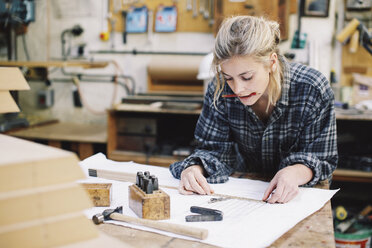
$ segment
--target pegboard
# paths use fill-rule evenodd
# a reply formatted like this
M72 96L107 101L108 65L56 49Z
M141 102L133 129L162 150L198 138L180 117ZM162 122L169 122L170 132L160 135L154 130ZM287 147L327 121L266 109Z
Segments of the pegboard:
M115 23L114 29L118 32L123 32L125 23L123 18L122 11L127 11L131 6L138 7L146 6L148 10L153 12L152 18L153 24L153 32L155 25L155 18L157 10L159 5L168 6L176 6L178 15L177 20L177 25L176 32L198 32L213 33L213 25L210 24L210 20L204 18L203 14L200 13L200 7L198 4L197 11L197 16L193 18L193 10L187 10L187 4L188 0L156 0L128 1L124 1L110 0L110 11L112 14L112 19ZM135 2L130 4L123 4L127 2ZM109 30L111 30L111 24L109 21ZM199 4L201 1L195 1Z

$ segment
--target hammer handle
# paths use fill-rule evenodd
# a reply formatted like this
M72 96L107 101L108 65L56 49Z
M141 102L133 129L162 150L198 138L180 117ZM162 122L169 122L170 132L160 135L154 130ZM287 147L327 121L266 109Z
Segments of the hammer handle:
M114 220L121 221L153 228L173 233L191 237L199 239L206 239L208 235L208 231L207 229L191 227L186 226L182 225L162 222L154 221L155 220L142 219L129 216L118 213L113 213L109 215L112 220Z

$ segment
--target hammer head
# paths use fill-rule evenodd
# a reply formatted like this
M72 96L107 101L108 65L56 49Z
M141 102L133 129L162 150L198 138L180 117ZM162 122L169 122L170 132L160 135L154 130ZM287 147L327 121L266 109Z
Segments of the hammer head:
M103 223L104 220L111 220L110 215L113 213L123 213L123 209L122 206L121 206L114 209L107 209L102 212L97 214L92 217L93 222L97 225Z

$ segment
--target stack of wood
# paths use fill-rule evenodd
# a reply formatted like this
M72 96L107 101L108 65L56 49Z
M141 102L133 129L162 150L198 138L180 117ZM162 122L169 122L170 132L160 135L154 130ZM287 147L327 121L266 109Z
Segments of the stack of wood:
M98 232L92 222L84 215L83 210L92 206L88 196L82 187L75 182L86 177L78 165L78 159L74 153L0 134L0 247L49 247L63 245L93 238L98 236ZM28 89L28 85L18 68L0 68L0 113L16 112L20 110L9 94L9 90L17 90Z
M83 210L92 206L90 201L84 189L74 181L85 178L84 174L78 165L78 159L74 153L4 135L0 135L0 148L1 152L0 169L0 247L48 247L67 244L89 239L97 236L98 232L92 222L84 215Z

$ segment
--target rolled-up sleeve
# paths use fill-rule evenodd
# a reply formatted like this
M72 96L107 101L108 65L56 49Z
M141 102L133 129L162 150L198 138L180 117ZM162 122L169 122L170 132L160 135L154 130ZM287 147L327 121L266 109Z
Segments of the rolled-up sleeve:
M302 164L310 168L313 172L313 179L303 186L314 186L318 181L331 178L333 172L336 168L338 160L337 143L336 122L334 108L334 101L333 94L329 90L325 96L318 96L317 100L308 104L305 116L304 126L298 140L298 145L299 149L291 153L281 161L280 168L296 164Z
M192 165L201 165L207 174L206 176L208 183L222 183L227 181L229 176L233 171L230 165L234 164L236 157L233 147L233 142L231 141L228 121L224 110L225 106L221 101L217 103L217 110L213 104L214 84L210 82L204 102L202 112L198 120L195 131L195 138L198 143L198 146L192 154L182 161L176 162L170 165L170 171L174 177L179 179L183 170Z

